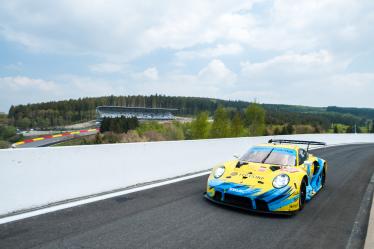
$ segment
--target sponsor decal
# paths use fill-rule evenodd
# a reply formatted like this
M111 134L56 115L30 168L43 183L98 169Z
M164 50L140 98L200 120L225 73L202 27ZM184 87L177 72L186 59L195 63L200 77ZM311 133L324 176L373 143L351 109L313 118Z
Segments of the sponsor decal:
M281 166L280 170L285 172L292 173L299 172L299 169L296 168L291 166Z
M233 176L237 176L242 177L246 179L249 179L247 178L252 179L262 180L265 178L261 176L253 175L253 173L251 172L246 173L242 174L237 172L231 172L230 175Z
M242 176L248 178L256 179L259 180L263 180L264 178L264 177L251 174L253 173L251 172L247 174L243 174Z
M229 191L234 192L243 193L247 190L244 190L233 188L229 188Z
M267 171L266 170L267 168L263 166L262 166L257 170L261 172Z
M242 193L242 194L250 192L254 190L255 189L254 186L250 185L246 185L244 189L243 188L239 188L231 187L228 189L227 188L227 192L233 192Z

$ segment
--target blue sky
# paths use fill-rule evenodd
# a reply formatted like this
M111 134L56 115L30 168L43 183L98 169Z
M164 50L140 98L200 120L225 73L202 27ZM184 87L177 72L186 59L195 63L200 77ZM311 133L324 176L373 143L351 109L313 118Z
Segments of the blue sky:
M355 1L339 0L322 0L318 1L302 0L204 1L200 0L184 1L78 1L74 0L60 1L22 1L14 0L0 2L0 111L8 111L10 105L91 96L141 94L156 94L211 97L227 99L254 100L264 103L276 103L321 106L332 105L362 107L374 107L374 46L374 2L370 0Z

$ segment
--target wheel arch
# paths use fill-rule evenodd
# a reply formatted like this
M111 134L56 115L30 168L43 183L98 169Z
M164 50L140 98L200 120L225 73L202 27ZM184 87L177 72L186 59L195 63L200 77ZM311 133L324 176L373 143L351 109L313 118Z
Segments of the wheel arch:
M319 160L314 160L313 164L314 166L314 171L313 175L314 175L318 172L321 165L320 164L318 161Z
M326 175L327 171L328 165L327 161L324 161L323 166L325 173Z

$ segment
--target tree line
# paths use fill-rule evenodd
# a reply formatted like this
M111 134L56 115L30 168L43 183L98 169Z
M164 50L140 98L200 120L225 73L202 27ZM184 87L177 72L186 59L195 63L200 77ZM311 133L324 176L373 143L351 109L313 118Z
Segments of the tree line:
M205 112L210 116L213 116L218 107L225 107L231 120L238 111L242 118L245 110L251 102L244 101L238 101L214 99L210 98L184 97L157 95L144 96L142 95L132 96L109 96L89 98L83 98L24 105L11 106L8 115L10 124L21 129L27 129L32 128L45 129L78 123L95 119L96 117L96 107L105 105L130 107L177 108L175 115L195 117L198 113ZM339 123L351 126L355 124L359 126L365 125L368 121L369 113L374 112L374 109L363 108L365 111L358 111L362 108L354 108L352 109L331 107L325 108L299 106L266 104L258 104L266 111L265 116L265 123L271 125L290 123L295 124L308 124L321 127L327 130L333 123Z
M111 131L115 133L126 133L130 130L136 129L139 125L139 121L136 117L132 117L128 118L121 116L123 117L110 118L106 118L108 117L103 118L100 124L100 132L104 132Z
M212 122L210 124L208 112L200 112L192 122L190 130L192 139L217 138L249 136L257 136L265 134L265 109L256 103L251 103L243 112L237 111L230 117L230 111L223 107L218 107L214 113Z

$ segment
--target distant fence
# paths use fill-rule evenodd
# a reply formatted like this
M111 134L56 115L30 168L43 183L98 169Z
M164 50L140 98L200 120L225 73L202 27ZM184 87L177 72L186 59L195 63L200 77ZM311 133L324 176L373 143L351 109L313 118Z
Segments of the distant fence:
M280 138L321 141L332 144L370 142L374 143L374 134L312 134L310 135L299 135L235 138L181 141L173 141L138 143L60 147L17 149L0 150L0 215L22 210L41 206L61 201L118 189L141 183L174 177L208 169L221 162L232 159L233 154L243 154L250 146L260 143L265 143L271 138Z

